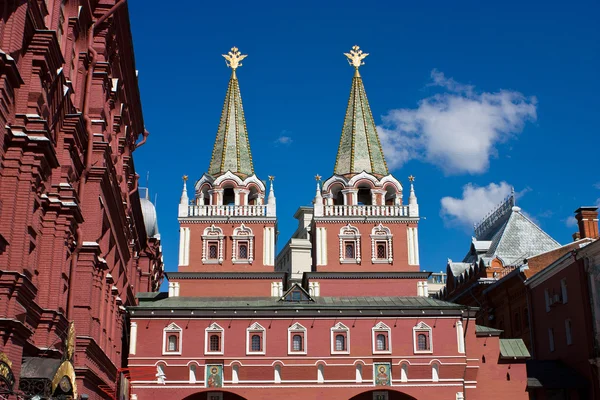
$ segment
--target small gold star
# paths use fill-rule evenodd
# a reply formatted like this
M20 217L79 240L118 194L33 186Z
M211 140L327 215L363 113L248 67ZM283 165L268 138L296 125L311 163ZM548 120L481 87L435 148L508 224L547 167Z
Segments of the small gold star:
M186 175L185 174L182 178L184 182L188 180L188 176Z
M268 176L269 181L273 181L275 178L275 176Z
M408 178L408 180L412 183L415 179L416 178L412 175L411 174Z
M316 182L317 181L320 181L321 179L321 177L318 173L315 177Z

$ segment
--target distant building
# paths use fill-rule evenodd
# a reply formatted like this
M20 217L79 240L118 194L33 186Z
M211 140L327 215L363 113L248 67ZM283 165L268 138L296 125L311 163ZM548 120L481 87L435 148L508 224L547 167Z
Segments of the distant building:
M162 252L154 207L139 191L133 153L144 143L148 134L145 130L135 66L127 5L124 0L88 1L71 0L19 1L1 1L0 43L0 338L0 399L111 399L118 393L117 379L127 357L122 348L128 341L125 307L136 304L135 292L158 290L163 276Z
M235 48L225 56L232 71L209 169L194 185L194 195L190 202L185 185L179 206L180 248L178 272L168 273L169 293L139 293L140 305L129 308L131 327L129 369L132 382L132 399L202 399L215 400L281 398L296 399L359 399L382 400L426 398L463 399L488 399L500 393L514 400L527 398L525 364L529 354L521 340L509 341L499 338L499 331L475 326L475 309L427 297L429 273L420 271L418 234L419 208L411 176L408 203L403 203L404 186L388 171L358 68L366 55L356 47L347 55L356 68L333 175L322 183L318 175L313 207L302 207L294 214L300 225L277 258L274 253L277 227L276 204L272 179L266 203L266 186L254 173L236 72L243 55Z
M447 279L447 274L441 271L438 273L432 273L428 279L426 288L428 296L433 297L437 297L442 289L445 288L446 283Z
M599 371L600 363L600 240L590 243L585 243L557 258L546 267L525 281L528 293L532 335L532 349L535 359L528 367L528 387L536 399L600 399ZM580 230L580 237L598 237L598 215L596 207L582 207L576 211Z

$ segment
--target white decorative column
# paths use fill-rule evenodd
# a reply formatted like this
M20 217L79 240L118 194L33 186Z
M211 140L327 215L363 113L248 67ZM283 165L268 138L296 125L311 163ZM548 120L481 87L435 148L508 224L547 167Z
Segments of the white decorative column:
M190 237L190 227L180 227L179 264L181 266L188 266L189 264Z
M131 355L135 355L136 353L137 341L137 323L132 321L130 325L130 339L129 354Z
M265 266L275 266L275 227L264 227L263 236L263 262Z
M168 285L168 297L173 297L174 295L174 282L169 282Z
M464 354L465 352L464 331L463 325L461 321L457 321L456 324L457 341L458 345L458 352Z
M408 261L409 265L419 265L419 259L418 234L417 227L408 227L407 230L408 255Z
M316 264L318 266L322 266L327 265L327 232L325 227L316 227L316 250L317 254L316 259L317 257Z

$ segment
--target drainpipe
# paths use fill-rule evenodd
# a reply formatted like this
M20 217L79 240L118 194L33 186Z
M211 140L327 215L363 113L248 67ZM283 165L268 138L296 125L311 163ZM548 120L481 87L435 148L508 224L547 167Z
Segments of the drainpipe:
M148 135L149 137L149 132L145 129L142 135L143 135L143 138L141 142L135 145L134 150L142 146L146 142Z
M84 188L91 166L93 146L93 135L91 118L89 116L89 98L91 90L93 74L99 56L93 47L93 39L96 28L116 11L120 7L125 4L126 0L118 0L116 4L90 26L88 33L87 43L88 51L91 55L91 61L86 78L86 82L83 101L83 115L88 135L88 143L87 152L85 156L85 168L80 178L78 190L79 200L83 199ZM79 225L76 232L77 236L77 245L72 256L69 274L69 291L67 299L67 319L73 319L73 305L74 291L71 284L75 282L76 266L83 241ZM90 18L94 18L91 6L88 1Z

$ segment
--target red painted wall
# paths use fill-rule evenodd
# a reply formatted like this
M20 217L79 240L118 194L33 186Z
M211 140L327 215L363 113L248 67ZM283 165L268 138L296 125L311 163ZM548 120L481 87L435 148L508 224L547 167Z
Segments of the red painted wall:
M417 283L420 279L370 279L366 278L362 279L326 279L320 278L311 280L319 283L320 291L320 296L337 296L344 297L350 294L353 296L417 296Z
M183 279L181 280L173 279L169 282L180 282L180 296L201 297L221 297L225 296L232 297L267 297L271 296L271 283L277 279L221 279L199 280L190 279L190 280Z

